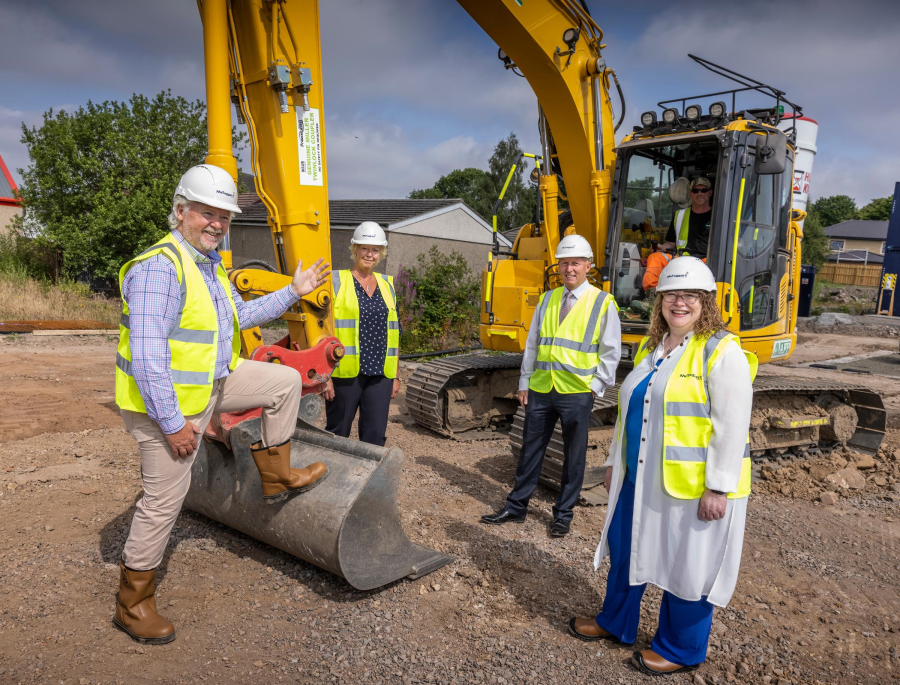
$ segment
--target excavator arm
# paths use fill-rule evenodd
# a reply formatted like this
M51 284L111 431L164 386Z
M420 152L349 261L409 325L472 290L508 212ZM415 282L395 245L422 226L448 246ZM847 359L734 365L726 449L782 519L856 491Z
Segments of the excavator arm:
M605 246L610 183L615 162L613 113L608 91L610 73L602 56L602 31L578 0L457 0L466 11L500 47L508 68L520 71L533 90L540 105L540 122L544 163L540 189L544 208L545 226L538 229L549 233L548 247L554 250L560 237L556 212L559 184L556 171L561 171L565 193L574 221L575 232L587 238L599 260Z

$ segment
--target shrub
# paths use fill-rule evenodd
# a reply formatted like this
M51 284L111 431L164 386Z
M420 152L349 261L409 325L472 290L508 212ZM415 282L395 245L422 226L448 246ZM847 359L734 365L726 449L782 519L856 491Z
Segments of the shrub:
M395 284L398 301L398 314L402 330L400 349L403 354L439 350L467 343L477 338L480 309L479 304L480 282L478 277L472 274L463 256L455 251L448 255L443 254L433 245L428 254L419 255L417 266L410 268L400 268Z

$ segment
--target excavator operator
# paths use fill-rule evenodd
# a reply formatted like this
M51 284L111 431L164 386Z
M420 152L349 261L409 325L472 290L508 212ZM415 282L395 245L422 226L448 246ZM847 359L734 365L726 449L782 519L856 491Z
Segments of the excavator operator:
M225 235L234 212L238 212L236 186L227 171L211 164L189 168L176 189L169 221L171 233L121 267L120 278L123 307L116 364L115 395L127 430L138 443L144 494L138 504L123 552L114 624L141 644L165 644L175 639L175 627L155 611L155 573L190 485L192 465L203 434L214 412L231 412L262 407L262 439L250 448L261 476L262 496L270 503L318 486L328 472L320 461L301 469L290 468L290 447L302 391L299 372L287 366L240 359L239 331L276 319L298 300L323 284L330 271L321 258L307 271L299 263L290 285L251 302L243 302L229 281L216 249Z
M692 181L690 191L691 207L678 210L675 214L666 235L662 250L670 250L675 249L675 254L679 256L687 255L706 260L710 236L712 189L711 183L707 177L699 176Z

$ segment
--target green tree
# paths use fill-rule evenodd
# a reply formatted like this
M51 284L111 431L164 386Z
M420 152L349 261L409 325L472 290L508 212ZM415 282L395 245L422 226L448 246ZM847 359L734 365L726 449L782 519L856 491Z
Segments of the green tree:
M821 224L822 229L845 221L859 218L859 213L855 201L850 197L846 195L835 195L820 198L810 205L809 214L816 215Z
M459 198L480 215L489 219L492 205L489 196L493 188L493 182L488 173L480 169L470 167L465 169L458 169L440 177L432 188L413 190L408 197L412 199L426 199Z
M528 180L529 164L527 158L520 158L522 150L516 135L512 132L508 137L500 141L495 147L486 171L475 168L457 169L441 177L431 188L413 190L408 196L413 199L432 198L460 198L486 221L490 223L493 210L513 163L518 163L517 169L504 196L504 201L498 212L498 229L502 231L520 226L534 221L536 205L536 190Z
M803 238L801 242L801 256L803 264L811 264L819 268L825 263L830 252L829 245L829 239L825 234L821 222L816 214L810 213L804 221L803 230Z
M893 195L887 197L874 199L859 210L859 219L869 220L886 221L890 220L890 215L893 203Z
M22 126L22 142L26 145L32 164L22 171L21 200L32 220L41 227L35 240L57 257L57 265L64 275L74 276L86 271L99 278L115 278L124 262L162 237L168 228L166 218L171 209L172 194L181 175L191 166L203 161L207 148L206 106L200 101L190 102L167 91L150 98L135 93L127 103L108 101L98 105L90 101L73 113L47 111L39 128ZM244 139L235 135L236 146Z

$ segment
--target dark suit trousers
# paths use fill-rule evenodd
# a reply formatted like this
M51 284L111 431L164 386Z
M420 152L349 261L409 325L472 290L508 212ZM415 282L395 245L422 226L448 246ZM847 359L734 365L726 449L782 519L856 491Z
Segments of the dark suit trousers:
M553 389L548 393L541 393L529 390L524 422L523 443L516 472L514 489L507 498L507 509L515 515L522 516L526 514L529 501L537 485L546 449L552 436L558 419L561 423L565 457L562 470L561 489L553 509L554 519L572 520L574 507L579 497L584 477L589 426L594 394L590 392L567 394L559 393Z

